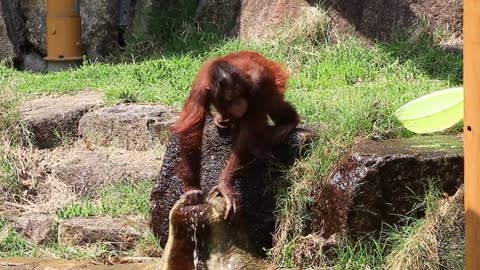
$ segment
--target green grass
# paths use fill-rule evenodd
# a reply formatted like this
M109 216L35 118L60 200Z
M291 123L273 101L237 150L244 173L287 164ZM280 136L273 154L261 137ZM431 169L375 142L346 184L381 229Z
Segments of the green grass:
M442 193L440 187L432 181L427 188L425 194L422 198L417 197L418 203L414 207L408 217L405 217L406 226L402 226L394 225L389 228L386 237L389 242L389 253L385 258L385 266L389 269L395 270L406 269L438 269L439 266L437 244L438 230L438 224L442 215L440 211L442 203ZM422 214L423 218L418 218L418 211Z
M87 260L96 261L102 264L106 258L124 255L128 253L124 252L121 252L114 249L110 246L102 243L98 244L92 244L80 247L78 246L69 246L63 245L56 243L49 243L41 246L37 246L27 255L33 257L56 258L75 260Z
M67 218L83 216L92 216L107 215L117 217L128 215L138 215L146 219L149 213L149 200L150 192L153 186L153 182L149 181L139 181L134 183L130 182L125 182L101 189L98 193L98 198L93 199L89 198L82 198L79 202L75 202L60 209L57 212L58 217L65 219Z
M315 234L304 237L299 237L284 247L283 251L286 255L281 263L286 267L294 267L300 265L307 268L313 265L327 267L324 269L355 270L389 269L393 270L402 269L438 269L438 264L436 240L436 228L440 215L439 209L442 204L442 194L438 185L433 181L426 187L424 196L412 194L417 202L408 215L403 217L402 225L387 225L379 232L370 233L357 238L337 236L335 242L325 255L318 252L314 247L315 241L322 241ZM303 256L299 263L299 255Z
M333 251L336 257L334 261L334 268L339 270L348 269L368 270L373 269L383 269L382 266L384 265L387 248L385 244L378 240L372 237L366 237L359 241L348 240Z
M1 202L15 194L18 194L20 190L20 186L18 180L16 176L16 172L12 163L0 152L0 194L1 192L0 198L0 202Z
M33 249L33 245L29 243L25 240L18 234L15 231L12 227L7 224L5 220L0 219L0 257L28 256Z
M75 259L83 259L98 260L113 255L118 255L120 254L108 246L103 244L98 244L81 247L68 246L62 245L52 242L37 246L27 241L2 219L0 219L0 258L4 257L41 257L52 258Z

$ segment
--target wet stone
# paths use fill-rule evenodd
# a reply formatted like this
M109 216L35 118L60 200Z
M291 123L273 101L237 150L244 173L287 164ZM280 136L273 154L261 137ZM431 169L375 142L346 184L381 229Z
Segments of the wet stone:
M239 195L239 203L241 210L239 217L245 224L245 230L249 232L248 236L255 250L261 253L263 248L272 247L272 235L275 224L275 217L273 213L276 209L275 186L279 184L285 168L293 164L294 160L307 153L303 151L315 135L315 131L305 128L297 128L289 137L287 142L276 147L273 154L275 158L273 162L255 161L250 163L238 175L235 182L235 189ZM161 171L151 195L151 226L154 233L159 239L163 248L168 238L168 219L170 211L182 194L182 182L174 174L174 165L178 162L179 152L178 138L171 136L168 142ZM228 133L219 132L209 119L206 124L203 137L202 152L201 184L205 194L217 184L218 178L228 159L231 151L231 141Z
M327 237L338 232L362 233L380 230L383 221L388 224L399 222L402 216L409 213L428 188L429 184L433 184L449 195L453 195L463 183L463 144L461 138L447 135L435 135L431 136L416 136L411 138L382 141L376 141L366 140L356 143L348 155L337 167L325 184L315 196L316 203L312 208L312 219L311 230L323 233Z
M247 237L246 228L242 223L230 224L224 221L225 205L222 197L213 195L208 198L206 203L193 206L185 206L182 198L174 205L170 214L170 225L168 240L162 258L160 265L160 269L165 270L172 270L181 269L185 270L202 269L239 269L258 270L277 269L264 262L252 248L251 239Z

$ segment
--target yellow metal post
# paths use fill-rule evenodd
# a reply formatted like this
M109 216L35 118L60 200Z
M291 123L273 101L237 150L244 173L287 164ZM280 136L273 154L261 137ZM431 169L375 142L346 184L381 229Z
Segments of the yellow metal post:
M46 22L47 40L47 57L45 57L50 70L56 70L65 68L77 64L82 60L81 37L81 24L79 12L79 0L47 0L47 18Z
M465 189L465 235L466 245L465 249L466 261L466 269L471 270L480 270L480 1L476 0L464 0L464 107L464 133Z

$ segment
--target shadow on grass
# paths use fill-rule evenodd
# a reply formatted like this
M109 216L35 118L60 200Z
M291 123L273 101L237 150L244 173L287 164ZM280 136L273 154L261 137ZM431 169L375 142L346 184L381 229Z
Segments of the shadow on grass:
M363 37L380 45L381 49L393 58L403 62L412 61L416 66L424 71L433 79L447 80L454 85L463 83L462 74L462 48L443 48L435 42L434 32L439 28L431 25L426 17L421 17L412 8L411 1L399 0L392 1L372 0L310 0L310 4L316 4L333 15L333 20L341 32L352 32L350 25ZM438 21L447 21L452 22L452 28L457 32L461 32L461 23L457 23L458 10L457 4L446 4L451 10L451 14L438 14ZM422 6L425 13L434 14L439 12L439 7L434 5L429 0L425 0ZM423 31L419 36L412 38L417 30ZM342 24L342 20L346 21L349 25Z
M394 40L392 41L379 43L379 47L385 52L389 54L394 59L398 59L401 63L412 62L418 68L425 72L430 78L447 81L452 85L459 85L463 84L463 53L461 49L457 48L448 48L437 45L434 41L432 35L424 34L423 35L413 40L406 35L402 35Z
M232 28L232 25L220 25L209 22L196 20L195 15L197 7L197 1L185 0L168 0L163 2L161 6L155 7L149 12L146 32L138 36L131 35L127 37L127 47L119 49L113 52L109 60L114 63L136 62L162 57L168 57L188 54L199 55L209 52L215 47L220 45L228 40L226 33Z

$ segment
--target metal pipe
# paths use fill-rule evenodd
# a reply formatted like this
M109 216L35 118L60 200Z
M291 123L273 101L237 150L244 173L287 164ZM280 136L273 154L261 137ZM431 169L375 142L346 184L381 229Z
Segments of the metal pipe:
M61 70L81 64L82 57L81 38L81 23L79 11L79 0L47 0L47 18L46 22L47 42L47 56L44 58L47 62L47 69L51 71Z

